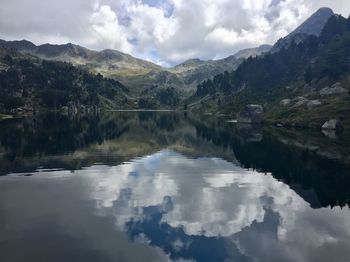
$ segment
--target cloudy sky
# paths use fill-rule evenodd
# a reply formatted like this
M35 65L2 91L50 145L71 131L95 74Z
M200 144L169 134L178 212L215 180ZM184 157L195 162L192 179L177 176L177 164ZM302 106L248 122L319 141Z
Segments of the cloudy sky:
M160 64L169 65L178 63L190 58L217 59L230 55L243 48L254 47L264 43L271 44L291 31L320 7L327 6L347 17L350 12L350 0L344 0L59 0L0 0L0 38L8 40L27 39L37 44L50 43L64 43L71 42L93 49L100 50L108 48L116 49Z

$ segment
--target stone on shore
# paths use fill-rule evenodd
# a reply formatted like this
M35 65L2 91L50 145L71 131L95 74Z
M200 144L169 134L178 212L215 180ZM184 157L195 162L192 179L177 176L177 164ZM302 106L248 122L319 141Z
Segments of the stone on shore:
M328 86L320 90L320 95L323 96L338 95L342 94L346 94L348 91L348 90L342 87L340 83L335 83L332 87L328 87Z
M314 108L322 105L322 102L318 100L311 100L307 102L307 107L308 109L312 109Z
M282 106L286 106L290 104L291 103L291 99L284 99L280 101L280 105Z
M339 120L335 119L331 119L331 120L325 122L322 127L322 130L334 130L338 131L342 130L342 126Z
M263 108L261 105L257 105L251 104L249 105L247 105L241 113L240 111L237 121L240 123L247 123L251 124L256 123L261 123L262 121L263 112Z

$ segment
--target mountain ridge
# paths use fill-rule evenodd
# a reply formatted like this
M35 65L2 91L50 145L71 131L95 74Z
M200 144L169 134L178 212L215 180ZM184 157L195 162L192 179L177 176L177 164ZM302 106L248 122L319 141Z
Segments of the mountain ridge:
M48 44L36 45L29 41L25 40L20 40L10 41L0 40L0 47L11 49L12 48L24 54L29 54L47 60L67 62L71 63L76 66L80 66L94 73L99 73L106 77L115 79L120 81L126 86L137 94L141 94L148 89L152 89L156 86L160 88L176 87L185 97L194 92L196 87L200 82L205 80L225 71L234 71L242 61L249 56L254 56L259 55L266 51L269 46L247 49L239 51L239 58L234 55L218 60L201 60L197 58L191 59L170 68L166 68L151 62L137 58L119 51L111 49L106 49L99 51L91 50L81 46L70 43L64 44Z

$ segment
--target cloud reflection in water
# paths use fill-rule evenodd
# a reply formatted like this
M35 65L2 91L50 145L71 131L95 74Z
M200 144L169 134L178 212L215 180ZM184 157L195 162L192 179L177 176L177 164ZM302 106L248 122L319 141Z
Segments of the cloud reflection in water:
M242 252L247 253L251 252L249 248L250 243L240 242L240 236L255 228L257 224L268 223L268 218L273 214L277 215L276 225L272 225L276 229L276 234L273 238L280 251L284 250L292 259L297 253L299 261L307 261L309 256L314 256L310 250L328 246L334 248L336 244L345 243L350 234L350 224L346 218L350 214L348 210L337 208L331 210L327 208L316 210L311 209L310 205L285 184L275 179L271 175L245 169L220 159L210 158L189 159L171 151L162 151L158 153L112 169L96 178L96 189L93 193L93 197L97 200L99 208L113 210L118 226L127 230L126 226L130 221L142 223L147 218L147 207L158 207L158 211L161 216L160 222L175 228L182 228L186 235L191 236L220 237L226 237L239 244ZM347 225L345 231L341 234L344 238L339 239L339 225ZM177 240L176 248L186 247ZM257 243L263 239L249 239Z
M161 247L173 259L196 259L202 261L220 261L226 257L249 261L257 257L259 261L325 261L333 257L346 257L350 246L348 242L350 235L349 209L331 208L314 209L287 185L277 180L270 174L264 174L256 171L244 169L232 163L216 158L206 158L190 159L168 149L118 166L95 166L76 171L74 177L88 180L90 197L96 204L97 214L102 215L110 215L114 218L117 228L127 233L134 241ZM55 178L62 171L55 171ZM269 254L274 254L273 260Z

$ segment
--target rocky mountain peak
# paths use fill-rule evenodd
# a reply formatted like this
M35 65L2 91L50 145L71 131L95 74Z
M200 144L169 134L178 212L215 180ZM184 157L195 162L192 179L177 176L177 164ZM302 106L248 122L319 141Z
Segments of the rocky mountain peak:
M288 35L291 36L298 34L303 34L319 36L321 33L323 28L329 19L330 17L334 15L334 13L332 9L325 7L323 7L319 9L312 15L303 23L291 33Z
M335 15L332 9L325 7L319 9L304 22L292 32L288 35L280 40L275 44L271 50L271 52L277 52L283 48L287 48L293 42L297 44L304 41L308 36L319 36L330 18Z

